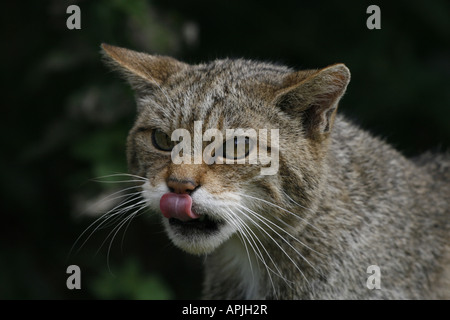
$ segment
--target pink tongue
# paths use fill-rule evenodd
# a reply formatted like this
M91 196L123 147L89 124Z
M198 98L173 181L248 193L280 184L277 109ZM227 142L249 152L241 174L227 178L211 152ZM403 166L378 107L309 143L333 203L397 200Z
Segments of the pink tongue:
M192 206L192 198L187 194L166 193L161 197L160 202L160 208L163 215L167 218L175 218L182 221L186 221L199 218L200 216L192 212L191 208Z

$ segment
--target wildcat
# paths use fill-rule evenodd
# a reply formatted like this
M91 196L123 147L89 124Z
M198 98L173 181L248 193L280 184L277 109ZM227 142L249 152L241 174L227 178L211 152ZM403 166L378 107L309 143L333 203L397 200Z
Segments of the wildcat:
M337 106L350 80L350 72L344 64L337 64L318 70L295 71L283 66L240 59L224 59L196 65L189 65L169 57L152 55L103 44L102 49L106 60L126 77L136 94L137 118L127 140L127 156L130 173L140 177L145 182L140 186L147 206L160 214L167 234L176 246L189 253L205 256L204 299L431 299L450 298L450 159L448 155L430 154L414 159L407 159L389 145L359 128L337 112ZM212 141L217 147L211 156L229 159L245 158L265 145L270 155L277 149L279 168L274 175L262 175L260 169L265 166L262 162L229 165L203 162L174 164L171 153L176 143L172 138L172 131L182 128L194 135L194 121L202 121L202 130L216 129L222 132L229 128L279 129L279 142L275 145L272 137L250 148L249 139L232 140L236 147L229 152L224 146L226 141ZM378 288L369 285L371 273L366 273L369 266L378 266ZM244 148L245 154L238 154L238 145Z

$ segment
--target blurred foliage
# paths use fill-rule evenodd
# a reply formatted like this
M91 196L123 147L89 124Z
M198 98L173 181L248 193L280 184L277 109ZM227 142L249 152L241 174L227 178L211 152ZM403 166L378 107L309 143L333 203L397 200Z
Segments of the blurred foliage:
M187 255L172 246L163 232L157 216L146 213L122 228L115 239L109 239L102 245L112 229L96 230L80 249L68 255L76 240L96 217L87 214L87 204L97 201L100 195L123 188L122 184L92 182L93 178L126 171L125 146L126 137L135 117L133 94L124 81L105 67L101 61L99 46L103 42L143 51L169 55L193 63L226 56L266 60L289 65L296 68L317 68L338 62L346 62L352 73L352 80L339 109L362 126L383 137L408 155L414 155L429 149L446 149L450 144L450 4L447 0L415 1L338 2L334 1L241 1L123 0L73 1L45 0L41 1L5 1L1 9L2 54L2 156L0 160L1 179L0 270L0 298L15 299L136 299L199 298L201 285L201 259ZM82 290L72 292L65 287L66 269L69 264L78 264L82 271ZM382 30L366 29L366 7L376 3L381 7ZM68 30L66 9L72 3L81 7L81 30Z
M119 299L124 298L128 299L143 300L147 299L154 300L165 300L173 298L173 295L160 277L153 275L148 275L140 269L139 264L135 259L128 259L118 273L113 275L105 270L101 276L96 279L93 284L93 290L96 295L105 299Z

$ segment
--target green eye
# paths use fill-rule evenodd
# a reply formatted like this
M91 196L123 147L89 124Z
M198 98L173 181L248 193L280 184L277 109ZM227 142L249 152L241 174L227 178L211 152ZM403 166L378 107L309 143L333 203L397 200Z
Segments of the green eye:
M165 151L171 151L175 144L168 135L159 129L157 129L152 131L152 142L154 146L158 149Z
M222 148L223 150L223 157L225 158L237 160L238 159L242 159L248 156L248 155L250 151L250 141L248 137L235 137L232 139L228 140L224 143ZM228 148L227 150L227 146L228 144Z

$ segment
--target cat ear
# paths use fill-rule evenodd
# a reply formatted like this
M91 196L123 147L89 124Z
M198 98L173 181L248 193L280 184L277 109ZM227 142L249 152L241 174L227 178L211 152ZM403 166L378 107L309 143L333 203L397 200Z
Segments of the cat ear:
M124 74L131 85L135 90L139 90L149 86L149 84L159 86L165 82L171 75L185 69L187 65L172 58L164 56L151 55L119 47L109 45L104 43L101 45L104 56L110 64Z
M313 139L322 139L326 137L330 131L333 123L338 103L345 91L350 79L350 72L344 64L336 64L317 71L301 71L290 74L284 79L283 88L278 91L275 98L275 103L281 110L294 117L300 118L307 136Z

